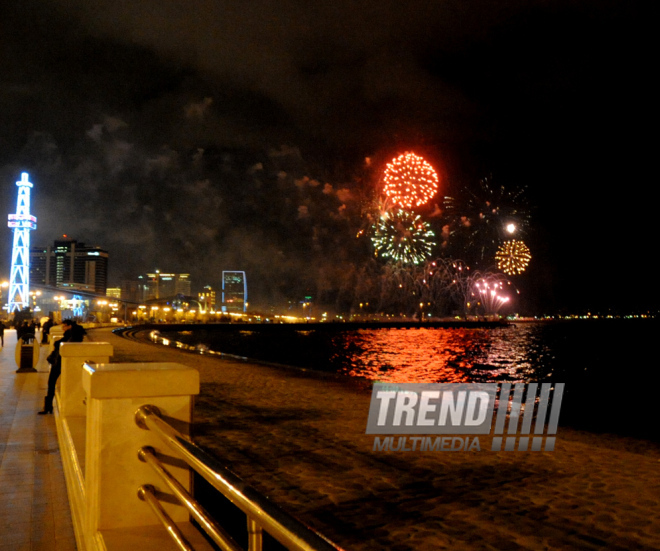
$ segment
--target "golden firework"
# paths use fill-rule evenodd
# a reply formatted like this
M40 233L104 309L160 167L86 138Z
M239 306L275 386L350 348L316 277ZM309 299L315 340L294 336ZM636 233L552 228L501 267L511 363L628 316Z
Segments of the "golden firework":
M509 275L517 275L525 271L532 257L529 249L524 242L516 240L511 240L503 243L498 250L495 255L498 265L498 269Z

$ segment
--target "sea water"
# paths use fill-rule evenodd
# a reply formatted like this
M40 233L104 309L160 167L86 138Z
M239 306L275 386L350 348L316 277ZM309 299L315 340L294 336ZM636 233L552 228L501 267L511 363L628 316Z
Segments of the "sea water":
M162 335L200 348L244 356L253 359L333 373L363 380L395 383L478 382L566 382L566 387L560 422L579 428L660 440L660 431L655 426L660 402L655 394L654 373L660 366L657 357L658 321L645 319L606 319L541 322L521 322L499 328L433 328L334 330L300 330L270 332L257 330L215 331L209 326L183 334L171 332Z

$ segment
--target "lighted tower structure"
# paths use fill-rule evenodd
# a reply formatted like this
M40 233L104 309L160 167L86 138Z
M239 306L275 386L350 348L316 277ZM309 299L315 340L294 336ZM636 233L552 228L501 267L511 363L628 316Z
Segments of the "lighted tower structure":
M19 189L18 194L16 214L8 214L8 226L13 229L14 236L13 241L11 269L8 302L8 313L19 311L29 306L29 269L30 247L30 230L36 229L37 217L30 215L30 190L34 185L28 181L28 173L21 173L21 180L16 182Z
M222 312L247 312L247 285L245 271L222 271Z

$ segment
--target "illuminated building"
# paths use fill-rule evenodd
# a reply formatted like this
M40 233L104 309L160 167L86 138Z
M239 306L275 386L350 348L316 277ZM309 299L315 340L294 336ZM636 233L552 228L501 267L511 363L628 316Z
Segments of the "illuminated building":
M53 247L32 247L30 251L30 277L34 283L62 288L91 291L96 293L105 295L107 286L108 252L100 247L87 247L84 243L71 239L55 240Z
M204 305L206 310L215 310L216 300L216 293L211 286L207 285L199 295L199 302Z
M106 291L106 296L114 298L121 299L121 288L116 287L118 288L107 288Z
M20 311L24 308L29 307L29 284L30 274L29 269L30 261L29 257L30 245L30 239L29 234L30 230L36 229L37 218L30 214L30 190L33 186L28 179L28 173L21 173L21 180L15 183L19 187L16 213L8 215L8 227L13 228L13 242L8 303L8 313Z
M141 292L141 301L171 297L178 295L191 296L191 283L189 274L162 273L158 270L153 273L148 273L144 276L139 277Z
M246 277L244 271L222 271L222 312L246 312L247 308L247 297L248 299Z

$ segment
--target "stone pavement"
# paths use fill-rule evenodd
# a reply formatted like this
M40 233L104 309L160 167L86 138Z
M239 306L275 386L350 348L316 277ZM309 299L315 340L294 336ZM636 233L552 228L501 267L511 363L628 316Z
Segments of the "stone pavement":
M113 361L175 361L199 368L201 376L201 393L195 404L195 440L252 485L293 514L348 550L430 551L440 549L490 550L603 549L613 550L660 549L660 450L657 444L609 435L596 435L560 426L555 452L373 452L373 437L365 435L371 389L347 378L325 376L306 371L219 359L122 339L106 331L94 331L94 340L108 341L115 347Z
M5 330L5 346L0 352L0 551L75 551L76 547L58 444L54 415L36 415L43 406L43 399L47 390L48 365L45 361L45 346L41 348L40 361L37 373L16 373L17 367L15 360L16 335L14 330Z

